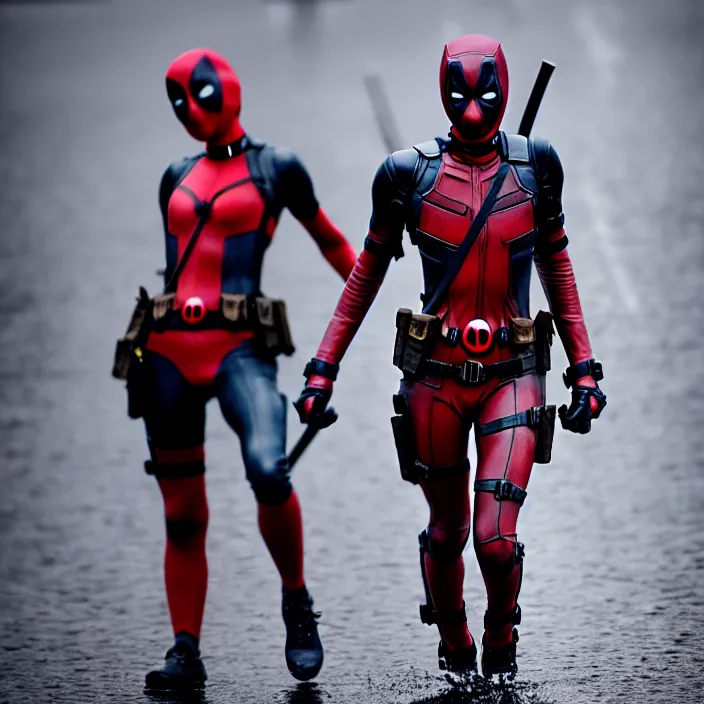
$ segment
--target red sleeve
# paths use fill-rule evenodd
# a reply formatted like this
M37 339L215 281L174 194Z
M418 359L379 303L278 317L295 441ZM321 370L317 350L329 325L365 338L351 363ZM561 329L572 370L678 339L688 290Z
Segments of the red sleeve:
M356 260L356 253L341 231L329 218L323 210L319 208L316 215L310 219L300 221L316 242L322 254L344 280L348 278Z
M556 327L571 365L593 358L592 352L582 310L572 265L567 250L563 248L559 251L543 252L535 257L536 267L552 313L554 315ZM565 236L564 229L559 229L548 238L551 244L559 243Z
M363 249L348 279L315 357L321 360L334 364L339 364L373 302L385 277L391 258ZM379 240L371 232L369 237Z

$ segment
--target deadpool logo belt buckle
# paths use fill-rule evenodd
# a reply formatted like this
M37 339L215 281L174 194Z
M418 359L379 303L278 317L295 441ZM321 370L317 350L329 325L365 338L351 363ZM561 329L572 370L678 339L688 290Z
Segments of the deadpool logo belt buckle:
M203 301L200 297L194 296L187 299L181 311L182 319L189 324L195 324L199 323L204 319L206 311L205 305Z
M485 320L477 318L469 322L462 332L462 343L466 350L471 353L476 355L480 355L489 351L493 342L493 336L491 328Z

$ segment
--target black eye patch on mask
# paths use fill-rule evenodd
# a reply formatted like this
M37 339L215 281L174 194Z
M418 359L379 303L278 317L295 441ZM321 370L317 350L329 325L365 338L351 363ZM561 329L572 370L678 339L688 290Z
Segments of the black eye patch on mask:
M167 95L172 104L175 113L177 117L182 123L186 122L188 115L188 102L186 93L183 87L175 80L167 78L166 83Z
M472 91L467 84L462 63L458 60L449 60L447 68L447 84L446 89L448 102L454 112L461 114L466 110L472 95ZM461 94L461 98L452 97L452 93Z
M462 114L467 108L470 100L475 99L486 117L491 120L497 118L502 104L502 95L497 76L496 65L493 58L487 57L482 62L477 83L474 89L471 89L467 83L462 63L455 59L448 61L446 90L448 103L457 114ZM485 100L482 96L491 92L495 93L495 98ZM463 98L453 98L452 93L459 93Z
M222 86L220 80L214 67L210 60L204 55L195 66L191 75L189 83L189 90L194 98L201 106L205 110L209 112L216 113L221 112L223 101Z

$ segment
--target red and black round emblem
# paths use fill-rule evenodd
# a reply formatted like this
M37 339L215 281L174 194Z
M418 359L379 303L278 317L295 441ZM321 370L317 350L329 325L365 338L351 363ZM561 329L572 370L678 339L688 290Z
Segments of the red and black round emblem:
M467 324L462 334L462 342L467 351L472 354L479 355L488 352L492 345L493 337L491 329L488 323L482 319L474 319Z
M184 321L190 324L195 324L201 322L205 316L206 309L203 300L199 297L195 296L188 299L182 309L182 317Z

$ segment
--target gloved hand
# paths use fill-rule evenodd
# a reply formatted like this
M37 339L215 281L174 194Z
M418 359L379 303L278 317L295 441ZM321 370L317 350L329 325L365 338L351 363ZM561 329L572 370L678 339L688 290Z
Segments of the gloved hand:
M607 402L606 396L600 389L596 381L590 376L585 376L577 380L572 390L572 400L569 408L564 404L557 410L563 428L575 433L586 434L591 430L591 421L599 417Z
M312 359L306 367L304 374L307 380L306 384L294 406L302 423L307 424L313 427L322 428L328 427L336 417L325 412L333 391L334 378L337 374L337 366Z

